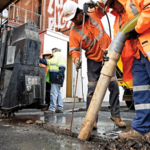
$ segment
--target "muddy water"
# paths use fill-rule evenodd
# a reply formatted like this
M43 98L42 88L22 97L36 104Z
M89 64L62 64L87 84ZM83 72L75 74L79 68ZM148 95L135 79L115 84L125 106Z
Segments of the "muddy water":
M30 147L32 144L32 148L27 149L39 149L37 148L48 150L50 149L55 150L59 150L63 149L67 150L74 149L80 150L103 149L120 149L123 147L126 149L131 149L131 148L135 149L140 147L140 149L144 148L146 149L150 149L149 141L141 140L131 141L133 140L126 141L117 139L119 133L129 131L131 128L132 117L133 118L135 114L134 112L122 112L121 115L127 126L125 129L119 128L110 120L110 112L100 112L98 118L98 129L91 132L91 137L97 137L91 142L86 142L80 141L76 138L73 138L68 136L64 136L60 134L54 134L58 132L56 131L55 133L44 130L33 128L35 127L31 125L23 126L27 120L31 120L34 122L37 120L45 120L46 124L52 125L55 127L63 127L70 130L71 117L71 113L44 115L40 113L24 113L18 113L15 117L8 119L0 119L0 136L2 140L0 140L0 146L5 146L5 143L8 143L9 138L13 139L14 137L20 140L14 141L21 147L20 149L26 150L26 143L29 143ZM72 130L73 133L79 134L80 129L84 119L86 112L75 112L74 114ZM12 149L13 144L9 144L9 148L2 148L5 149ZM100 140L98 139L105 138L105 141ZM43 144L45 148L39 147ZM20 141L24 140L24 144ZM17 137L19 133L19 138ZM13 130L12 128L13 125Z
M64 127L70 129L71 117L71 113L56 114L44 115L39 114L35 115L27 115L25 112L25 115L21 114L9 119L0 119L0 126L8 126L21 124L26 123L27 120L32 120L33 122L33 123L37 120L45 120L45 122L55 126L62 127ZM119 133L126 131L129 131L131 128L131 123L132 119L130 118L123 118L127 125L127 129L126 127L125 129L119 128L112 122L108 116L109 112L103 112L103 114L99 115L98 124L97 122L98 129L92 132L91 134L97 136L109 138L117 138ZM78 134L79 134L86 112L76 112L74 116L73 121L72 132Z

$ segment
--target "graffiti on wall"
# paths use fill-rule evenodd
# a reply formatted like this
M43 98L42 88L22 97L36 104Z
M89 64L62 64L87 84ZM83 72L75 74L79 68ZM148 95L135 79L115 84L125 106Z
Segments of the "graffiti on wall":
M71 22L69 21L65 22L63 15L63 8L64 0L50 0L48 8L48 12L50 15L48 25L49 25L49 29L53 31L55 31L55 28L57 28L61 29L67 27L65 28L69 28L71 24Z

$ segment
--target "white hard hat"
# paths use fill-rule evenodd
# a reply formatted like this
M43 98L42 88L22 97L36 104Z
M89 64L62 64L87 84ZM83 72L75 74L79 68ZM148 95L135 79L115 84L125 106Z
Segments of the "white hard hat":
M45 53L42 54L42 56L46 55L50 55L53 54L49 51L51 50L47 50L43 52Z
M66 21L68 21L74 18L74 17L76 13L77 7L78 9L78 4L73 1L69 0L70 1L65 2L63 7L63 11L64 15Z

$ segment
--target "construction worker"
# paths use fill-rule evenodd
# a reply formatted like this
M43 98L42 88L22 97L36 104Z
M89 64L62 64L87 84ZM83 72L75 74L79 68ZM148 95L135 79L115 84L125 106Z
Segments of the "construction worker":
M93 13L87 13L85 16L85 22L83 32L82 31L83 16L83 12L74 1L67 1L64 5L63 10L64 16L66 20L67 21L71 20L74 24L71 29L69 37L69 52L72 57L73 61L75 64L77 70L81 67L80 56L80 42L82 37L82 47L86 52L85 54L87 58L88 81L88 92L86 104L86 109L88 109L90 103L99 78L100 76L100 72L102 68L102 64L104 51L109 45L111 41L110 37L109 37L105 31L100 19L102 18L104 14L102 10L98 7L96 7L96 10L88 10L92 12ZM115 122L118 127L126 127L126 125L122 120L120 117L120 113L119 94L119 90L118 83L116 79L116 75L115 74L112 78L109 86L110 96L109 102L111 107L111 119ZM97 118L95 123L93 129L97 129L97 124L98 118Z
M130 44L130 42L128 39L125 43L124 48L121 55L121 60L123 63L123 81L131 81L133 80L132 73L132 64L134 59L134 55L136 55L135 51L132 48ZM127 17L126 11L123 11L123 12L119 14L114 10L113 11L112 9L111 14L115 16L115 20L113 30L114 28L113 36L114 34L114 38L118 32L125 23L126 23Z
M40 66L46 68L46 93L45 102L47 106L46 107L41 110L44 111L48 110L50 103L50 92L51 86L49 76L49 66L48 65L40 64ZM42 54L42 58L46 60L47 59L51 59L52 57L52 53L48 50L47 50Z
M61 50L57 48L53 48L52 50L53 56L51 60L47 59L45 60L40 58L40 63L44 64L49 66L50 80L51 84L50 97L51 102L50 100L49 110L45 111L44 113L48 114L52 114L56 112L57 113L63 113L63 103L61 95L60 87L62 87L64 79L64 74L66 67L66 60L61 52L60 52ZM57 109L56 106L56 102L57 104Z
M113 8L119 15L125 11L126 11L126 15L127 21L126 19L125 23L129 20L133 18L136 14L140 13L141 14L137 21L137 23L134 30L132 30L130 34L127 36L130 41L131 46L134 51L135 51L133 64L132 65L133 87L133 100L134 98L136 116L133 119L132 123L132 127L133 129L128 132L124 133L120 133L119 136L120 138L131 139L137 139L142 137L149 138L150 138L150 98L149 93L150 93L149 89L150 85L150 4L149 0L107 0L102 2L108 7Z

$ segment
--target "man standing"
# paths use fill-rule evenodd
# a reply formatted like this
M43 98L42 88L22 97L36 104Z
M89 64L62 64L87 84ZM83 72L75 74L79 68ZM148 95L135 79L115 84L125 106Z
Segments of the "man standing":
M44 111L48 110L50 103L50 92L51 86L49 76L49 66L47 65L42 64L39 66L47 68L46 69L46 92L45 103L48 105L46 107L41 110ZM49 50L47 50L47 51L43 53L42 58L46 60L49 59L53 58L52 57L52 52L51 54Z
M88 109L91 100L99 78L101 69L102 69L102 64L104 51L109 45L111 41L110 37L109 37L105 31L100 19L104 16L103 11L98 7L96 7L96 10L89 10L93 12L85 15L85 20L83 32L82 31L83 15L82 11L75 2L71 1L67 1L64 5L63 10L64 15L66 20L67 21L71 20L74 24L72 28L71 29L69 37L69 50L74 62L77 70L81 67L81 64L79 59L80 55L80 42L82 37L82 47L86 52L85 54L87 58L88 81L88 94L86 104L86 109ZM115 122L117 126L122 127L126 127L126 125L122 120L120 117L120 113L119 94L119 90L118 83L116 79L116 75L115 74L112 78L109 86L110 96L109 102L111 107L111 119ZM93 128L94 129L98 128L97 127L97 118Z
M64 74L66 67L66 60L58 48L53 48L52 51L53 55L52 59L48 60L40 59L40 63L42 63L49 66L50 80L51 84L50 97L51 102L50 100L49 110L45 111L46 114L52 114L56 112L57 113L62 113L63 111L63 103L61 95L60 87L63 85L64 77L65 76ZM56 102L57 104L57 109L56 106Z
M133 119L132 123L132 127L133 129L128 132L124 133L120 133L119 136L120 138L131 139L137 139L143 137L150 138L150 95L149 97L150 91L149 89L150 85L150 4L149 0L105 0L104 4L111 8L113 8L119 14L124 13L122 12L126 11L126 18L127 18L126 22L131 19L137 14L139 13L141 14L137 21L137 23L134 30L132 30L128 37L129 40L130 38L130 43L132 47L135 52L134 59L132 66L133 86L133 97L135 104L135 109L136 115Z

